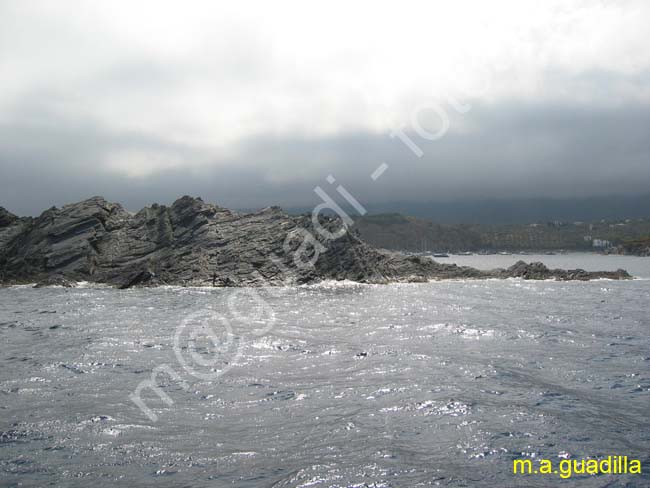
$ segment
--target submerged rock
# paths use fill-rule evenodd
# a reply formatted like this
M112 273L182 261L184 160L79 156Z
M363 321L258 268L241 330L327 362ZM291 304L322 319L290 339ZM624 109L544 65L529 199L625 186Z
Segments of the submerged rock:
M541 263L518 263L506 270L482 271L472 268L438 263L428 258L401 254L373 248L361 240L356 233L345 229L340 219L323 216L316 222L309 216L290 216L277 207L270 207L254 213L239 213L204 202L199 198L184 196L168 206L154 204L132 215L117 204L95 197L81 202L47 210L37 218L19 218L2 209L0 213L0 284L37 282L45 286L81 281L110 284L121 288L166 285L221 286L255 286L312 283L327 279L379 283L398 281L425 281L430 279L519 277L527 279L557 279L630 278L625 271L592 273L581 270L549 270Z

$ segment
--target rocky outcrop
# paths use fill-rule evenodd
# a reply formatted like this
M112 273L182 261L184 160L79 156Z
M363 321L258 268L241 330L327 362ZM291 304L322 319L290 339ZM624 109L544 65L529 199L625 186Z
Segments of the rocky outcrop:
M3 210L0 214L0 282L6 284L39 282L45 285L66 285L76 281L104 283L119 287L170 285L216 286L252 286L312 283L328 279L378 283L394 281L421 281L431 279L508 277L515 276L530 279L589 279L601 277L629 278L626 272L600 273L541 269L538 263L527 265L519 263L508 270L481 271L471 268L439 263L423 257L411 256L375 249L365 243L352 231L341 232L341 220L323 216L315 225L310 216L289 216L276 206L253 213L239 213L204 202L199 198L184 196L168 206L154 204L132 215L119 205L96 197L58 209L53 207L36 218L18 218Z
M609 279L621 279L630 278L629 274L624 270L620 269L608 272L606 271L590 272L582 269L569 270L555 269L550 269L540 262L526 263L523 261L518 261L517 263L502 272L503 277L514 277L535 280L544 280L553 279L561 281L573 281L571 280L585 281L604 278Z
M0 206L0 228L1 228L7 227L14 223L18 220L18 217L9 212L4 208Z
M3 251L8 247L10 242L23 232L32 219L21 219L9 212L4 208L0 206L0 282L2 281L3 273L2 261L3 257Z

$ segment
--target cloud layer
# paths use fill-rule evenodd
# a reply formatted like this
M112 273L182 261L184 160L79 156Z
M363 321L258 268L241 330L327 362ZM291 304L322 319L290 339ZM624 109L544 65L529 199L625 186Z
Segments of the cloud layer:
M546 196L562 197L646 191L650 180L650 49L645 38L650 6L647 2L456 2L354 3L259 2L225 6L212 2L39 2L0 3L0 204L22 214L98 193L134 208L153 201L166 202L186 192L229 206L308 205L316 199L312 189L331 173L361 201L420 200ZM420 158L390 133L399 127L420 147ZM384 161L390 167L376 183L369 176ZM443 136L428 141L422 134Z

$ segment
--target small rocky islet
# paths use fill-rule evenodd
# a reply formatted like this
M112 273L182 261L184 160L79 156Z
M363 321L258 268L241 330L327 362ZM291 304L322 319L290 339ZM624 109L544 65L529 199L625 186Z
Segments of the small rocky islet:
M240 213L205 202L199 198L183 196L169 206L154 204L132 214L119 205L98 197L44 211L39 217L17 217L0 206L0 285L35 283L39 286L59 285L71 286L80 281L105 284L121 288L164 285L234 287L310 284L326 280L348 280L366 283L416 282L439 279L521 278L535 280L555 280L630 279L630 275L624 270L590 272L583 270L550 269L541 263L518 262L509 268L484 271L469 267L439 263L429 258L374 248L363 241L352 227L345 231L341 219L329 216L289 215L277 207L269 207L253 213Z

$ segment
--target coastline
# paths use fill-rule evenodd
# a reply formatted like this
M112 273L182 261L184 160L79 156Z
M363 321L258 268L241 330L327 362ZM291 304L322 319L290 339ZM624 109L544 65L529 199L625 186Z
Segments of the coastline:
M250 287L312 284L328 280L379 284L454 279L520 278L535 280L583 281L603 278L616 279L632 279L631 275L623 269L608 271L551 268L542 263L518 261L510 266L488 270L437 261L425 256L411 255L370 246L340 218L318 215L291 216L277 207L269 207L254 213L242 214L204 202L199 198L183 196L169 206L154 204L134 214L126 211L121 205L96 197L62 207L49 209L36 219L11 216L0 230L0 282L5 285L35 283L37 287L57 285L70 286L78 282L102 284L118 288L167 286Z

